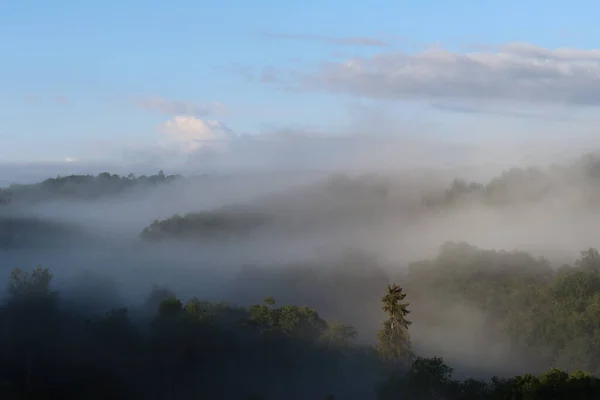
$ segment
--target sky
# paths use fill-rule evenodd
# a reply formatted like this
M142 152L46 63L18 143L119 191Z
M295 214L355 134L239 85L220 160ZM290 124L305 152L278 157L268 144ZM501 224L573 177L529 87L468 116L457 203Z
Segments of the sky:
M122 0L84 1L0 0L0 165L36 163L69 163L74 171L86 163L117 163L174 167L184 165L195 167L239 165L292 167L320 163L373 164L385 159L392 167L398 158L422 159L422 145L449 142L488 144L505 142L551 146L554 152L581 137L594 138L600 99L600 49L597 44L600 4L590 1L559 2L555 1L413 1L305 0L301 2L263 1Z

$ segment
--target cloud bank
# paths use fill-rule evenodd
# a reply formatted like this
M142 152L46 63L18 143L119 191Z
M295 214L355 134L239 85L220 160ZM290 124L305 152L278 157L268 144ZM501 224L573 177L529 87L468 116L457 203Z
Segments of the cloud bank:
M583 105L596 106L600 104L600 49L587 50L563 48L549 49L525 43L510 43L499 47L485 47L472 52L460 53L436 47L417 53L386 52L370 57L356 57L337 62L327 62L316 69L296 77L295 87L306 90L321 90L379 99L476 99L502 100L569 105Z

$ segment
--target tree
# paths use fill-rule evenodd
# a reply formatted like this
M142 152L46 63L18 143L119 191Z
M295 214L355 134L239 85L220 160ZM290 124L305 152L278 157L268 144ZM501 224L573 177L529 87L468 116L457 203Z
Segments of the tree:
M389 316L384 323L383 329L378 332L377 337L378 341L377 346L377 350L383 359L391 361L411 361L414 357L411 348L411 343L408 328L411 323L405 318L410 312L408 309L409 303L402 302L406 296L401 287L396 284L388 285L386 294L381 300L383 311Z
M444 363L443 359L438 357L428 358L417 357L405 374L396 372L378 390L380 400L389 400L407 397L411 399L448 399L457 398L451 394L458 392L455 388L461 384L451 379L453 369ZM473 386L473 382L469 381L466 386Z
M340 348L346 348L350 347L353 343L357 335L357 331L352 326L344 324L337 320L332 320L331 322L327 322L327 327L326 331L322 334L321 338L324 342L330 346Z
M438 357L434 357L430 359L417 357L406 375L406 378L410 384L410 388L417 394L422 395L426 394L434 396L438 396L447 391L449 386L452 382L451 377L453 369L444 363L443 359Z
M600 270L600 255L597 249L593 248L589 248L589 249L585 251L581 251L581 258L575 262L575 265L583 269L597 274Z
M159 306L158 313L158 317L176 317L181 315L183 310L183 304L180 300L175 297L171 297L161 301Z
M8 284L8 292L12 300L16 300L37 298L52 295L50 288L50 283L52 279L52 275L48 269L43 269L39 265L31 274L31 275L19 269L14 269L11 274Z
M33 383L36 377L42 377L37 367L52 358L50 343L57 343L60 332L58 324L57 293L51 290L50 285L53 276L48 269L43 269L39 266L30 274L19 269L13 270L9 279L7 291L9 295L7 306L3 311L1 324L9 328L3 332L4 336L6 356L16 361L11 368L19 377L20 384L29 389L33 388Z
M154 284L145 302L145 309L153 313L157 311L164 300L172 299L176 297L172 291L165 287Z
M315 310L305 306L294 306L286 305L279 307L275 307L275 300L270 296L264 299L264 305L260 304L254 305L249 308L248 315L246 323L251 326L257 327L262 334L282 334L285 336L303 340L313 341L319 338L327 328L327 323L319 315Z

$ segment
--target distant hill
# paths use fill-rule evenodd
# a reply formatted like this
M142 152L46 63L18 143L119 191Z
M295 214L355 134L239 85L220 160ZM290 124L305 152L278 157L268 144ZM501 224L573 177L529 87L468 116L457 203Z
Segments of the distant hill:
M105 172L96 176L90 175L73 175L62 177L50 178L36 184L12 184L8 188L0 188L0 205L5 205L37 202L51 200L91 200L122 193L134 188L151 187L172 182L182 177L178 175L165 175L161 170L158 174L149 176L144 175L137 177L132 174L125 176L121 176Z
M593 155L586 155L573 164L545 169L530 167L509 169L485 184L457 179L445 187L425 181L408 183L400 178L392 176L366 176L353 178L343 175L336 175L323 182L289 190L283 193L265 196L250 203L227 205L213 210L174 216L161 221L157 220L143 230L140 235L142 239L151 240L174 239L217 239L245 236L267 228L272 232L282 232L287 235L317 229L337 226L338 228L364 226L371 224L414 221L429 213L476 205L485 208L497 210L506 207L530 206L544 202L554 202L567 211L600 209L600 157Z
M267 195L248 203L225 205L210 211L189 213L183 216L177 215L161 221L156 220L141 233L141 239L154 240L173 238L193 238L218 239L239 237L257 232L263 229L280 230L287 235L300 234L316 227L326 228L332 224L353 223L379 218L382 214L382 210L389 209L393 201L388 198L388 190L376 179L351 179L339 174L321 183L293 188L283 192Z

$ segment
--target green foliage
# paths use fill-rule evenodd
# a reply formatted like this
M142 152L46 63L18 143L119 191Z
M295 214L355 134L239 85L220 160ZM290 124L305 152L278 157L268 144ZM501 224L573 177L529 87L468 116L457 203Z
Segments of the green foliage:
M247 308L205 302L195 298L184 301L164 287L154 286L140 314L119 306L99 316L75 314L60 306L58 294L52 288L52 275L49 270L39 267L30 272L13 270L7 284L7 299L0 312L0 395L9 398L65 396L75 390L75 398L87 398L92 394L106 398L248 398L253 394L259 398L321 398L330 391L343 398L360 398L352 385L372 385L380 400L409 399L483 400L600 399L600 380L595 376L600 368L600 277L597 271L598 253L593 249L586 250L573 265L554 270L544 261L519 252L484 251L470 245L447 243L436 258L415 264L401 277L410 291L412 304L432 299L433 288L441 300L452 299L481 310L490 321L486 326L492 339L505 334L516 353L521 353L547 367L547 372L537 375L533 373L506 378L456 380L452 377L453 369L440 357L424 358L415 356L412 349L407 295L400 285L389 284L381 300L382 311L387 314L375 348L356 344L356 329L337 320L325 321L317 311L307 306L279 305L272 296ZM354 269L355 279L365 283L364 270ZM335 279L344 288L353 287L351 280ZM441 318L446 310L442 301L437 308Z
M39 183L23 185L13 184L8 188L0 189L0 205L7 205L24 202L36 202L54 199L93 199L121 193L136 187L150 187L174 181L181 178L178 174L166 176L161 169L158 174L150 176L143 175L137 178L131 173L127 177L105 172L101 173L96 176L88 175L72 175L64 177L49 178Z
M410 360L413 356L408 328L411 323L406 318L410 312L408 309L409 303L402 302L406 296L401 287L396 284L388 285L386 296L381 299L383 311L387 314L387 318L384 324L383 329L378 332L377 337L378 341L377 348L380 354L384 359L393 361Z
M158 317L169 317L178 316L182 314L183 310L183 303L178 299L173 297L164 300L160 303L158 311Z
M459 400L479 400L490 399L505 400L520 399L524 400L569 399L593 399L600 396L600 379L593 377L588 373L577 371L570 373L556 369L552 369L538 376L527 374L506 379L494 377L489 381L466 379L462 381L452 379L452 368L446 365L441 358L435 357L430 359L417 358L406 373L402 374L396 373L380 386L378 392L379 400L388 400L404 398L430 400L438 399Z
M353 345L358 333L352 326L344 324L335 319L334 320L327 322L326 330L322 333L321 340L331 346L342 348L348 348Z
M214 312L210 312L210 304L203 303L198 298L193 298L186 303L184 307L185 313L191 318L200 321L207 321L211 320L214 316Z
M225 207L216 211L212 211L189 213L183 216L176 214L169 218L161 221L156 220L140 233L141 238L147 240L158 240L166 238L213 238L217 237L222 238L232 237L249 233L254 230L259 228L265 224L270 220L266 213L258 212L247 210L243 207L240 206L236 207Z
M247 324L258 328L262 334L268 334L275 335L280 334L297 339L310 341L314 341L323 335L327 328L327 322L322 319L315 310L305 306L286 305L279 307L275 307L275 300L271 297L266 297L264 305L257 304L250 307L247 320Z
M159 286L155 284L152 288L146 300L145 305L147 310L154 312L159 309L162 302L167 300L176 298L175 294L166 287Z
M571 265L554 270L546 260L533 258L528 253L484 250L462 243L446 243L436 258L413 264L402 278L411 294L413 304L427 305L429 321L448 319L445 312L448 304L462 305L482 314L485 323L481 335L490 343L508 343L515 357L543 367L558 367L568 370L583 368L596 374L600 372L600 276L597 272L598 254L594 248L584 251L579 259Z
M436 357L428 359L417 357L407 372L403 374L396 372L390 378L379 390L379 396L380 400L389 400L397 398L401 395L408 396L415 399L425 399L444 398L450 394L454 389L454 383L451 378L453 370L444 363L442 359Z

